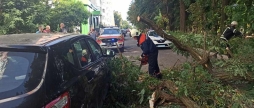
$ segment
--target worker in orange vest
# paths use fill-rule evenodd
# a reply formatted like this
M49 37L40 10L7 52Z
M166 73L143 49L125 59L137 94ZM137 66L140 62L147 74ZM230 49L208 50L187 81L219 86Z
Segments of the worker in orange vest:
M137 39L138 45L142 50L143 51L141 55L141 59L145 57L148 57L149 70L148 71L150 75L155 77L159 79L163 78L162 77L162 73L161 75L160 70L158 64L158 50L156 46L148 36L147 37L144 30L139 36L140 37L135 37L136 41Z

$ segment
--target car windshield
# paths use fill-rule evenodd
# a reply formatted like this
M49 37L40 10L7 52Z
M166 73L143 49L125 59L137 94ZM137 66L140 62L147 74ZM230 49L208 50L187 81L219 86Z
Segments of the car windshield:
M107 34L120 34L120 30L118 29L104 29L103 33L102 34L102 35Z
M41 80L42 79L42 75L45 65L45 54L32 53L28 52L16 52L0 51L0 99L16 96L17 94L22 93L20 94L26 93L36 88Z
M151 31L149 34L149 36L159 37L157 36L159 36L155 31Z

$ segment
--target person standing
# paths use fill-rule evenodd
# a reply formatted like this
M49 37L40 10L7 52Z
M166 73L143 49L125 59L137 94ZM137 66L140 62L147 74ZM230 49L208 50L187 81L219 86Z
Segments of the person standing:
M67 33L67 30L64 24L65 23L60 23L60 28L59 32L66 33Z
M243 35L240 31L236 30L236 28L238 24L236 21L233 21L229 27L227 27L223 33L220 38L223 42L224 43L225 43L226 50L229 50L230 52L230 46L228 42L229 40L235 36L238 37L243 37ZM230 54L228 54L228 57L231 58Z
M37 30L36 33L43 33L43 29L44 29L42 25L41 24L38 28L38 32Z
M97 32L96 33L95 29L92 29L90 33L88 34L95 40L96 40Z
M51 31L50 32L50 27L51 26L47 25L45 31L44 29L43 33L50 33Z
M149 71L148 69L149 75L150 75L159 79L162 79L162 73L161 75L160 70L158 64L158 48L156 46L149 37L146 36L145 31L144 31L140 34L139 38L135 37L134 38L138 41L138 45L142 50L143 51L140 57L141 60L144 57L148 57L148 59Z

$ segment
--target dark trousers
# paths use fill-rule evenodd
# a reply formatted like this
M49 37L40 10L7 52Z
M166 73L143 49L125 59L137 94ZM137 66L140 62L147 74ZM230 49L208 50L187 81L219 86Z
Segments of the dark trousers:
M151 75L154 75L155 73L159 73L160 71L158 64L158 51L156 52L150 53L148 56L149 71L150 76Z

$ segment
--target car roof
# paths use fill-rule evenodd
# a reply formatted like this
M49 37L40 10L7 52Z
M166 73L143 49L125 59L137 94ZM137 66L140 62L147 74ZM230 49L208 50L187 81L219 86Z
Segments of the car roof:
M42 46L46 45L46 44L58 39L65 37L70 37L75 36L77 35L69 34L58 33L54 34L38 33L27 33L25 34L16 34L4 35L0 35L0 46L5 45L31 45Z

